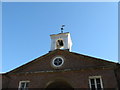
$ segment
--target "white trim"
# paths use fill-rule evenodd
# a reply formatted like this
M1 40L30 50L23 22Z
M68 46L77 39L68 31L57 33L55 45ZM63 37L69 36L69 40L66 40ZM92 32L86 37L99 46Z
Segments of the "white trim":
M91 89L91 84L90 79L89 77L89 86Z
M101 86L102 89L103 87L103 83L102 78L100 78Z
M55 57L52 61L52 66L57 67L61 67L63 65L64 61L64 59L60 56ZM62 64L58 66L55 65L54 62L56 58L60 58L62 60Z
M19 81L19 85L18 90L20 90L21 86L21 83L25 82L26 83L31 81ZM25 87L26 87L26 86L25 85Z
M89 76L89 79L94 78L101 78L101 76Z
M97 87L97 85L96 78L92 78L94 79L95 87L96 89ZM98 78L99 78L99 77L98 76Z

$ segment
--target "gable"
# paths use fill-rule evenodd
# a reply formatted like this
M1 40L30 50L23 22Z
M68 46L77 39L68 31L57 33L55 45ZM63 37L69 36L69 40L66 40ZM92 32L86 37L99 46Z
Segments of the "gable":
M55 69L60 70L74 70L79 69L94 68L100 68L114 66L117 64L109 61L108 61L96 58L95 58L88 56L84 55L71 52L64 50L56 49L58 50L55 50L44 55L30 62L15 69L9 72L10 73L17 73L32 72L41 72L48 71L57 70ZM62 66L58 68L57 68L52 65L52 60L56 57L62 57L64 60L64 62Z

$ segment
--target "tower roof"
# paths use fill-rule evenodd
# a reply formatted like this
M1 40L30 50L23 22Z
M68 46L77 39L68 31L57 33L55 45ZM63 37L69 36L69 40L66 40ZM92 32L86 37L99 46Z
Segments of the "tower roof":
M67 35L71 33L68 32L63 33L53 34L49 35L51 36L56 36L63 35Z

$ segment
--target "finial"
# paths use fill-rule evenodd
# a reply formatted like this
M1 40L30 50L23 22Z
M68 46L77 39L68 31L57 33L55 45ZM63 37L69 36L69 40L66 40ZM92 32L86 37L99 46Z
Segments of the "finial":
M63 32L65 25L62 25L61 29L61 33L63 33Z

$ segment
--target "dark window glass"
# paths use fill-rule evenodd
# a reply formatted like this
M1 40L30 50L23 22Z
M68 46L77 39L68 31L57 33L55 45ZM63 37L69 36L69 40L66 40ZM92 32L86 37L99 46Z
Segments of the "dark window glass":
M94 79L90 79L91 86L91 90L95 90L95 83Z
M28 84L30 83L26 82L26 86L25 90L28 90Z
M20 88L20 90L24 90L24 88Z
M95 90L95 85L91 85L91 90Z
M21 88L24 88L25 84L26 83L21 83Z
M96 82L98 90L99 89L101 89L101 85L100 78L96 78Z
M24 90L24 88L20 88L20 90Z
M90 79L91 83L91 84L95 84L94 79Z
M100 83L100 78L96 78L96 83Z
M26 88L27 88L29 83L27 81L26 84Z
M97 84L97 88L101 88L101 84Z
M57 58L54 60L54 64L57 66L61 65L62 63L62 59L61 58Z

